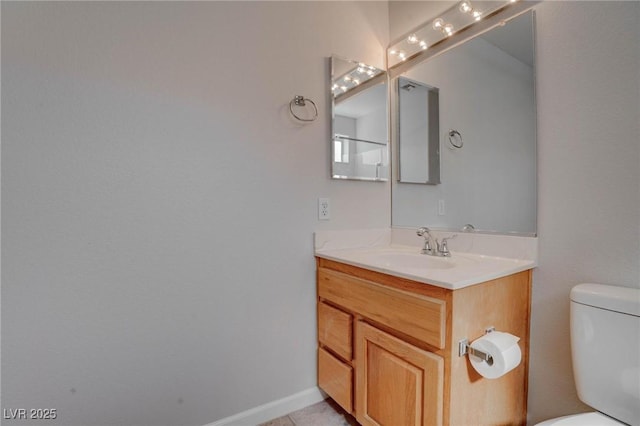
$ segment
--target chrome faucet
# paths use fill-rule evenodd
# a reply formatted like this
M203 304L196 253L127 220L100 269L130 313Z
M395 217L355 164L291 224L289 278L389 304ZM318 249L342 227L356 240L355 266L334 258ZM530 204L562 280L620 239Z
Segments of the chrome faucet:
M449 251L447 242L457 236L456 234L444 238L440 241L432 236L429 229L425 227L421 227L417 229L416 234L425 238L423 249L421 251L422 255L423 254L442 257L451 257L451 252ZM434 248L432 247L434 240L436 247Z
M419 227L416 232L418 236L422 236L425 239L423 248L421 251L422 254L434 255L434 251L432 247L431 247L433 239L428 228L424 227Z

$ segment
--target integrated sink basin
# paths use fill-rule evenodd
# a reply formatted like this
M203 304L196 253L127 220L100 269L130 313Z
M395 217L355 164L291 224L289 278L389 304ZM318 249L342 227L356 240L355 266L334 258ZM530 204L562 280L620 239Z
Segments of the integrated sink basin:
M421 254L419 248L407 246L390 245L372 247L316 250L316 256L326 259L331 260L428 284L450 289L458 289L532 268L536 264L531 260L515 259L452 251L450 257L440 257Z
M384 250L363 251L362 257L382 266L388 268L401 268L416 269L420 270L424 269L428 270L433 269L449 269L455 267L455 260L451 258L428 256L415 251L391 250Z

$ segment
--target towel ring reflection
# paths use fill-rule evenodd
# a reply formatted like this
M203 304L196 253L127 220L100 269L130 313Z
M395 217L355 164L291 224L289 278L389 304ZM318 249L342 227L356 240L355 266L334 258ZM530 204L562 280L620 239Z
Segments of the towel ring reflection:
M457 130L451 129L450 129L448 134L448 138L449 142L452 146L452 147L457 148L459 149L463 147L463 142L461 134Z
M291 113L297 120L305 122L310 122L315 121L318 116L318 110L316 104L311 100L300 95L296 95L289 103L289 108ZM313 106L314 114L312 118L303 118L297 115L294 111L294 105L297 107L306 107L306 102L308 102Z

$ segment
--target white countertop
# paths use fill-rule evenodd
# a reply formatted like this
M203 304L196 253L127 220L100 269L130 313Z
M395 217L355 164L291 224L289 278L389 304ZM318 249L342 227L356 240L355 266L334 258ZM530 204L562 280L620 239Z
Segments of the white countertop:
M371 248L331 249L316 251L316 256L327 259L375 271L453 290L462 288L530 269L536 266L534 261L530 260L514 259L468 253L452 252L451 257L444 258L420 254L420 250L409 246L392 245Z
M458 289L506 276L537 267L537 238L473 233L456 233L456 238L450 240L451 257L439 257L421 254L423 239L416 236L415 228L387 228L338 231L320 231L315 233L314 239L315 255L319 257L452 290ZM451 237L453 232L430 230L433 238Z

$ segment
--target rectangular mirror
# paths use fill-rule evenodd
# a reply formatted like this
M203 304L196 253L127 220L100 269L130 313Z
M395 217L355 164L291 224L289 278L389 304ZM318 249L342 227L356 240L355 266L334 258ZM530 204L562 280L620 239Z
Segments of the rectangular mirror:
M333 56L331 62L332 131L331 152L331 174L333 179L345 179L379 181L387 181L389 174L388 135L387 123L388 117L387 99L388 95L386 72L382 70L360 62L348 60Z
M440 184L439 157L439 89L405 77L400 77L395 80L395 93L397 105L397 124L396 135L398 147L398 181L405 183Z
M440 123L440 185L404 185L404 177L392 183L392 225L404 227L427 226L440 229L459 230L467 224L472 224L475 230L507 234L536 235L537 196L534 18L533 12L529 11L466 42L411 66L398 77L399 85L406 81L438 88ZM399 171L406 170L405 161L415 160L401 152L399 156ZM401 123L407 110L400 105L393 115L399 114ZM401 137L398 143L402 151L404 142ZM392 99L393 109L399 104Z

